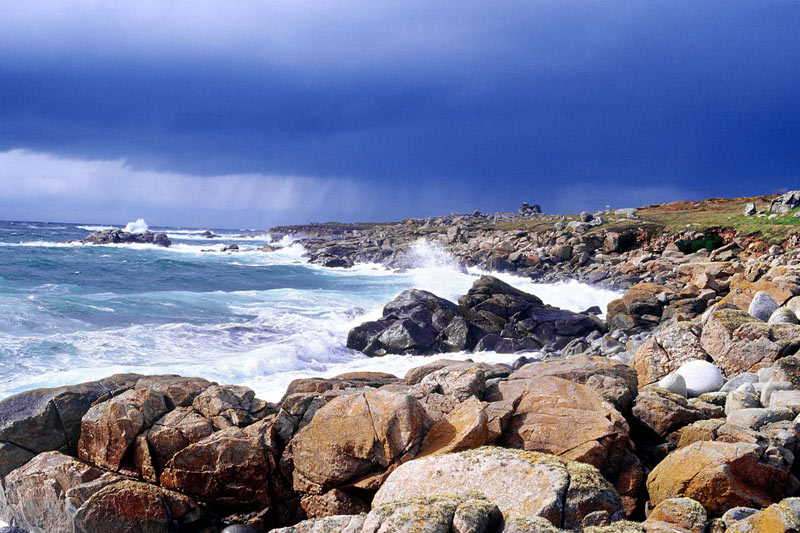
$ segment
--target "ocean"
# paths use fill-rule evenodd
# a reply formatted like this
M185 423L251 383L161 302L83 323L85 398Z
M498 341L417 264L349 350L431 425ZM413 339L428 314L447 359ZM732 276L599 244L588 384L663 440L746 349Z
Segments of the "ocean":
M104 225L27 222L0 222L0 399L28 389L83 382L122 372L199 376L221 383L247 385L266 401L278 401L292 379L313 376L331 376L352 371L384 371L401 376L408 370L438 357L390 356L372 359L345 347L347 331L363 321L379 317L383 305L404 289L422 288L453 301L468 290L480 270L461 270L440 246L421 241L414 246L415 268L397 273L376 265L360 265L351 269L329 269L306 263L301 245L285 240L273 244L281 247L272 253L256 250L271 240L268 236L243 237L244 230L205 228L149 228L167 233L173 244L169 249L148 245L86 245L64 242L81 239ZM512 275L500 275L504 280L543 299L547 303L578 312L596 304L603 309L619 293L578 283L538 284ZM509 363L518 355L482 353L440 356ZM232 253L213 251L233 243L246 250ZM201 236L206 229L219 236L211 239Z

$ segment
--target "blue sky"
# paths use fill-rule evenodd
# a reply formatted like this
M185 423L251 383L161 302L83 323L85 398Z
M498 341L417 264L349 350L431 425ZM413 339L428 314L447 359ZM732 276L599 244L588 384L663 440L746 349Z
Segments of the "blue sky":
M569 212L691 198L764 194L800 185L800 4L793 1L665 1L629 2L509 1L479 2L275 0L270 2L160 1L76 1L5 2L0 13L0 218L122 223L143 216L152 225L258 227L315 220L381 220L469 211L511 211L523 200L542 204L546 212Z

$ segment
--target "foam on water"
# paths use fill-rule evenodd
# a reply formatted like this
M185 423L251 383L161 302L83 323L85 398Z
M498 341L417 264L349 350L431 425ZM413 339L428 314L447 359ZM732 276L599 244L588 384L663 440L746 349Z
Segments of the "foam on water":
M284 238L275 252L202 253L209 246L183 241L167 249L150 245L115 245L77 248L46 241L4 251L5 260L42 265L43 271L31 271L16 279L0 279L0 398L31 388L82 382L119 372L168 373L200 376L220 382L250 385L262 399L279 400L289 382L299 377L332 376L351 371L380 371L402 376L408 369L432 361L438 357L390 356L372 359L345 348L347 332L356 324L380 316L383 305L404 289L418 287L454 301L468 290L481 271L460 269L440 245L419 241L411 251L414 267L398 274L378 265L358 265L350 269L328 269L306 263L303 247ZM536 284L517 276L499 275L513 285L538 295L547 303L579 312L595 304L603 309L618 293L577 283ZM444 354L448 358L469 358L490 362L509 362L517 358L515 354ZM35 273L43 282L30 286ZM93 279L104 274L109 281Z
M140 218L133 222L130 222L125 226L124 231L131 233L143 233L147 232L149 228L147 224L143 218Z

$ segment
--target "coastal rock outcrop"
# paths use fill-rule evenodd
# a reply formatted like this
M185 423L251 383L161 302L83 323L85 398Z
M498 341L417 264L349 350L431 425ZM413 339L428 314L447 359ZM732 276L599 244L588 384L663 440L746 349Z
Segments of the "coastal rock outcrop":
M407 354L426 355L434 353L465 351L492 351L507 353L551 347L563 348L573 339L583 337L594 331L603 332L604 325L592 316L570 312L545 305L538 297L516 289L492 276L482 276L473 285L467 294L461 297L457 305L426 291L414 290L405 291L384 307L382 319L362 324L351 330L348 336L347 346L371 356L390 354Z
M171 241L165 233L156 233L149 231L141 233L133 233L118 229L109 229L95 232L80 241L86 244L153 244L158 246L167 247L171 246Z

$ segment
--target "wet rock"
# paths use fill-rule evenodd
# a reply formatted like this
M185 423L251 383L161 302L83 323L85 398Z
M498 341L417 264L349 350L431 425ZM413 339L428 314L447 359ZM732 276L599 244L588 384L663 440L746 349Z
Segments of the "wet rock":
M483 276L476 281L468 292L459 299L458 311L485 335L497 335L491 346L484 342L483 347L487 349L496 348L499 344L502 350L502 340L515 341L518 349L529 349L546 345L555 342L562 347L575 337L582 337L602 328L597 322L588 316L546 306L534 295L523 292L491 276Z
M81 242L88 244L118 244L122 243L127 244L135 243L140 244L153 244L164 247L168 247L172 244L166 234L147 231L143 233L132 233L124 231L120 229L113 229L109 230L100 230L84 238Z

